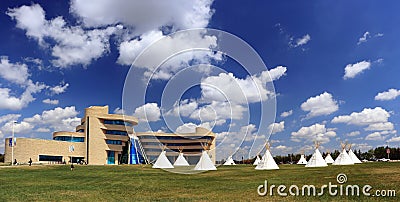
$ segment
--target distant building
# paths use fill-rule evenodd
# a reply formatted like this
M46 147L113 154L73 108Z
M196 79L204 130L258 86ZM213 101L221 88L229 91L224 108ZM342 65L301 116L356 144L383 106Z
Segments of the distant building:
M167 144L167 155L171 161L179 155L179 149L182 149L184 153L189 155L187 159L193 163L197 162L202 150L202 144L206 146L215 163L215 134L203 128L196 128L196 132L187 134L155 133L135 133L133 126L138 125L138 119L135 117L117 114L108 114L109 110L108 106L92 106L85 109L85 115L81 120L81 124L76 127L76 132L68 132L62 131L53 133L53 140L36 139L28 138L16 138L16 144L14 147L14 158L20 163L27 163L31 157L33 162L40 163L60 163L64 162L69 163L85 162L93 165L116 164L135 164L153 162L162 150L162 144ZM11 148L9 142L9 138L6 138L5 145L5 162L11 162Z
M160 143L163 145L167 145L168 148L166 154L169 160L173 163L178 156L180 150L183 152L188 162L192 165L197 163L200 157L203 150L202 146L206 146L211 159L215 164L215 134L208 130L200 127L197 127L194 133L177 134L169 133L142 132L137 132L136 134L139 139L144 150L150 162L155 161L158 156L162 150Z

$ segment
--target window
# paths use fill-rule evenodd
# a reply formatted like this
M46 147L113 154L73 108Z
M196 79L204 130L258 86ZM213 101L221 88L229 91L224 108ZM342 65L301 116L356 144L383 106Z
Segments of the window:
M62 156L57 156L43 155L39 155L39 161L52 161L61 162L62 160Z
M120 140L106 140L106 143L109 144L118 145L122 145L122 141Z
M104 124L117 125L123 125L132 127L134 125L130 123L125 121L119 120L104 120Z
M80 129L75 132L79 132L83 133L84 131L84 129Z
M63 136L57 136L52 139L54 140L61 141L76 142L84 142L84 137L79 137Z
M156 138L160 140L189 140L187 139L191 140L195 139L196 140L212 140L212 137L208 136L183 136L185 137L177 136L157 136Z
M106 130L106 134L117 135L126 136L129 134L125 131L121 131L113 130Z
M161 152L162 151L161 147L160 149L152 148L145 148L145 151L148 152Z

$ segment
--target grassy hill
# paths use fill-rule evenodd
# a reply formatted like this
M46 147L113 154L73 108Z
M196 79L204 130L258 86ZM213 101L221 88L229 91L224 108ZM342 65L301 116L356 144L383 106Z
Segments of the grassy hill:
M286 194L290 185L295 185L301 188L304 185L315 185L320 193L319 187L330 182L336 185L340 185L336 178L339 173L347 174L347 182L342 185L357 185L361 187L368 184L372 186L370 193L374 194L376 190L400 190L400 162L374 162L350 166L331 166L323 168L308 168L296 165L280 165L280 170L255 171L253 166L248 165L228 166L220 166L217 171L211 171L203 173L190 175L177 174L158 169L153 169L149 166L133 165L111 166L75 166L75 170L71 172L68 165L39 166L0 166L0 201L272 201L333 201L399 201L399 197L330 196L326 190L324 196L279 196L274 188L274 196L267 195L262 197L257 194L257 187L267 180L269 185L286 185Z

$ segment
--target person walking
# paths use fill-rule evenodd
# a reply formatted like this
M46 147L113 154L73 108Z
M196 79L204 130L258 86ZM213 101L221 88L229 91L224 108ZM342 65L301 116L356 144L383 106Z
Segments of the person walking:
M30 159L28 162L30 167L32 164L32 159L30 157Z
M71 171L75 170L74 169L74 166L72 162L71 164Z

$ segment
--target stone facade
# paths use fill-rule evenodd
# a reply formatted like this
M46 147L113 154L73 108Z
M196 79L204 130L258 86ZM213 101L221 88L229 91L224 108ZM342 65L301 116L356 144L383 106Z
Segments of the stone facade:
M81 120L81 124L76 127L76 132L71 132L61 131L53 133L53 140L36 139L28 138L16 138L16 144L14 147L14 158L20 163L27 163L31 157L33 163L58 163L63 162L70 163L71 159L74 161L83 159L88 164L94 165L115 164L121 163L124 155L128 158L130 138L136 135L139 139L145 151L146 156L148 156L150 161L159 155L162 148L159 144L168 145L167 155L172 162L177 157L181 148L191 164L199 158L203 149L207 149L211 158L215 163L215 134L210 131L203 128L197 128L194 133L181 134L163 133L135 133L133 127L138 124L138 119L131 116L116 114L108 114L109 109L108 106L93 106L85 109L84 117ZM5 145L5 162L12 162L12 149L9 145L9 138L6 138ZM57 161L44 161L43 155L52 158L57 158Z

